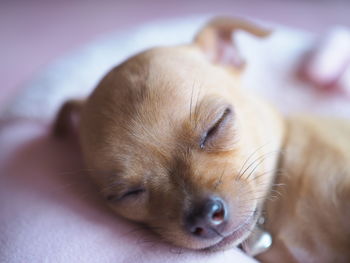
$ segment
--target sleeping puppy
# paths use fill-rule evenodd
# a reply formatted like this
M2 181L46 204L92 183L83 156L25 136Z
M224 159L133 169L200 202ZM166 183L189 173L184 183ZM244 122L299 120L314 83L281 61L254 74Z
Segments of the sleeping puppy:
M284 117L261 99L241 88L240 78L244 71L244 62L240 57L231 35L237 30L244 30L258 37L266 37L271 32L245 21L218 17L206 25L195 37L193 43L180 46L154 48L136 55L110 71L102 80L86 101L70 101L65 104L58 115L54 128L55 133L60 136L70 133L72 129L72 119L78 120L77 132L87 168L111 208L118 214L130 220L144 224L158 234L165 240L179 246L199 250L216 250L228 248L242 244L248 251L253 241L260 242L255 234L262 227L272 234L273 244L268 250L257 257L261 260L271 262L350 262L350 122L302 117ZM264 226L256 226L263 216L265 220Z

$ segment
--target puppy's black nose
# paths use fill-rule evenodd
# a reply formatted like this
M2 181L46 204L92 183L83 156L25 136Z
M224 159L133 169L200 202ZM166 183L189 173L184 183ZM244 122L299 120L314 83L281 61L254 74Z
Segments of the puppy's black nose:
M210 238L217 237L221 232L224 226L227 221L227 211L225 203L221 198L216 197L212 197L202 202L195 205L185 219L185 227L192 235L203 238Z

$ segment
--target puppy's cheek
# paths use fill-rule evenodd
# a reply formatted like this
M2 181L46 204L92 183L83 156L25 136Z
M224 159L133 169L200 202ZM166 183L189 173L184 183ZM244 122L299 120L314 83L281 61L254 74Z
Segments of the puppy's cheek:
M250 217L255 210L257 206L257 202L256 189L253 185L248 182L244 181L238 181L231 186L224 185L221 190L221 195L223 196L227 203L228 212L229 216L229 220L226 231L230 232L234 229L238 227L246 218Z
M240 201L245 210L250 209L252 209L256 207L260 191L255 182L250 182L252 181L246 182L246 181L242 183L240 189Z
M267 174L265 175L261 174L257 174L251 181L250 179L249 185L251 194L249 198L254 199L257 205L261 204L265 199L269 193L270 183L270 178L271 176ZM265 176L266 178L263 177Z
M203 249L212 245L217 240L208 239L208 240L196 238L184 232L182 229L175 225L167 225L163 227L167 230L157 234L160 234L163 238L163 239L170 243L180 247L184 247L185 248L198 250Z
M149 215L149 214L146 208L143 204L131 204L127 202L126 202L122 204L109 204L110 208L116 213L121 216L127 219L137 222L144 223L147 217L148 219Z

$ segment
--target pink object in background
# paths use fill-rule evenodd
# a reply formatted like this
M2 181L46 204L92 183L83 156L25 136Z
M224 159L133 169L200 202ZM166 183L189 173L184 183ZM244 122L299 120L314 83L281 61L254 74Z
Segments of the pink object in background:
M350 95L350 81L349 83L350 75L350 29L338 26L330 31L318 41L316 43L312 50L307 53L302 64L299 72L302 78L320 88L326 91L333 92L340 92Z

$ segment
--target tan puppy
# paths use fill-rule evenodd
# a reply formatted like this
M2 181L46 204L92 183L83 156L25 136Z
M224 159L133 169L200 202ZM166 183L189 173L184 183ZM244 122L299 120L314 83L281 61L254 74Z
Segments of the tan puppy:
M112 209L125 218L144 224L157 233L165 240L180 246L195 249L219 249L235 246L243 242L254 228L262 210L266 209L266 227L272 234L274 241L272 249L260 256L272 262L345 262L350 260L350 211L349 207L350 193L350 124L340 121L324 121L302 118L294 118L286 120L267 104L240 88L240 76L244 69L244 63L239 56L230 36L238 28L264 38L269 32L252 24L239 20L221 18L212 21L198 33L193 43L181 46L155 48L138 54L115 68L103 79L90 97L84 102L69 102L61 109L55 128L59 135L67 132L71 113L76 112L81 117L78 132L87 167ZM281 192L281 197L276 201L269 201L274 190ZM274 189L284 183L284 188Z

